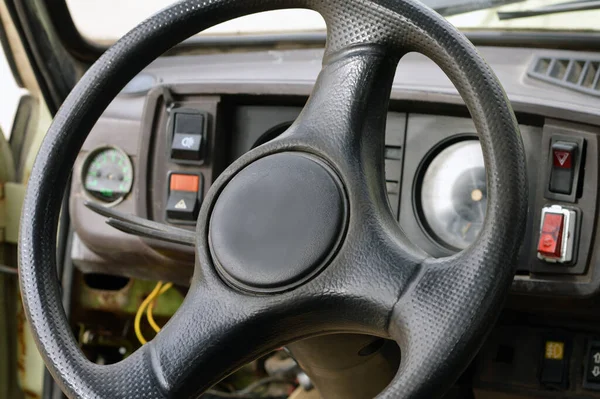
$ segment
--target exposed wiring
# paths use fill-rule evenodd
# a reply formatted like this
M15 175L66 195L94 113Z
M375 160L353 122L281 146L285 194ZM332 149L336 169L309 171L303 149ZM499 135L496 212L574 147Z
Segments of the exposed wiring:
M209 399L217 398L230 399L288 399L290 395L276 396L259 396L256 394L246 394L242 395L235 393L230 393L221 391L213 390L209 390L201 397Z
M280 377L266 377L251 384L237 392L243 394L248 394L254 392L258 388L264 385L271 383L280 383L284 384L295 385L294 382L288 379L284 379Z
M139 342L143 345L147 342L143 335L141 331L140 325L142 316L147 307L155 298L159 293L163 285L162 281L158 282L153 290L150 294L141 304L136 313L134 321L134 330Z
M297 385L294 382L288 379L284 379L280 377L266 377L253 383L242 389L234 392L228 392L220 391L212 389L206 391L206 393L215 396L223 398L234 398L238 399L253 398L258 397L254 392L256 389L264 385L272 383L276 383L287 384L294 387Z
M155 321L153 316L153 312L154 306L159 297L167 291L172 287L172 283L168 283L163 286L153 300L148 305L146 313L148 322L157 334L161 329Z

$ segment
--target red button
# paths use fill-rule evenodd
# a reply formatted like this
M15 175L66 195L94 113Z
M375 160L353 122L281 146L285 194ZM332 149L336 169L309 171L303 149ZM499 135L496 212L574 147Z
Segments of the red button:
M553 149L553 164L555 168L568 169L572 169L572 164L573 156L572 151L561 149Z
M546 213L544 217L542 228L538 245L538 251L542 256L561 258L561 250L563 233L564 215L552 213Z
M195 175L177 174L171 174L170 181L170 190L175 191L198 192L199 186L199 176Z

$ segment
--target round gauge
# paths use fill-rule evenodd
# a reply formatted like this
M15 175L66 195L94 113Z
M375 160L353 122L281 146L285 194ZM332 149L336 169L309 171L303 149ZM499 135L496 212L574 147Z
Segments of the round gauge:
M115 204L121 201L131 190L133 182L133 168L129 157L120 149L116 147L101 147L91 152L84 162L82 172L82 181L86 192L94 198L107 203Z
M485 216L487 201L486 174L481 146L478 140L465 140L448 146L435 156L428 166L423 178L421 192L421 209L427 226L434 237L440 244L453 249L465 249L475 240L482 228Z

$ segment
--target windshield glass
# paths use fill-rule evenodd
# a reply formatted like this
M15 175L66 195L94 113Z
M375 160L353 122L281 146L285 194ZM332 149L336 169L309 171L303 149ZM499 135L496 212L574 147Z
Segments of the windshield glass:
M423 2L447 16L448 20L463 30L541 30L564 31L589 31L600 30L600 11L590 9L583 11L565 12L514 19L500 20L498 12L509 12L530 10L568 2L573 0L423 0ZM66 0L75 24L84 37L100 43L109 44L115 41L142 20L173 3L169 0ZM200 35L231 35L277 33L312 32L325 30L325 23L318 13L307 10L283 10L252 15L227 22L205 31Z

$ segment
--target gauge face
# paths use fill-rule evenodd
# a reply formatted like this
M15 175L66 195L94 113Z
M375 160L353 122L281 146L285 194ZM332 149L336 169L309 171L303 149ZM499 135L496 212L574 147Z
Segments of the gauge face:
M128 156L121 150L115 147L104 147L95 150L89 154L84 163L82 174L82 180L86 191L93 197L104 202L111 203L115 203L121 200L131 191L133 180L133 170L131 162Z
M487 200L486 175L482 151L479 141L473 140L466 140L451 145L444 149L431 161L424 175L421 193L421 208L426 224L440 244L456 249L463 249L467 247L475 240L482 228L485 217Z

